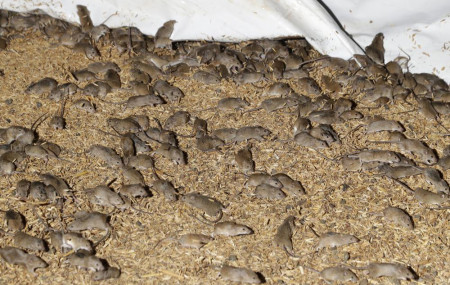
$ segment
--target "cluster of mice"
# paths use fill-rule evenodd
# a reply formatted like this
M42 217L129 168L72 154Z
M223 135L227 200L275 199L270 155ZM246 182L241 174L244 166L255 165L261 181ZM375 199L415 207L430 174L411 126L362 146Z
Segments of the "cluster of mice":
M105 25L93 26L86 7L77 6L81 25L75 25L40 14L22 14L0 10L0 37L6 43L6 31L20 31L31 28L39 29L50 39L77 52L83 52L90 60L99 60L101 56L95 44L109 44L122 54L128 53L131 67L127 86L123 88L120 76L121 68L114 62L93 62L83 69L70 72L74 82L58 83L55 79L48 77L30 84L24 93L38 95L48 95L48 99L61 103L60 110L50 120L50 125L56 130L65 129L64 107L74 93L79 92L87 97L72 102L72 106L84 110L88 114L96 112L97 107L91 101L110 104L118 104L131 109L178 103L185 96L183 91L168 82L168 78L182 77L195 70L192 79L206 85L218 84L227 78L237 85L265 83L282 79L296 79L301 94L296 93L288 83L272 82L261 94L268 98L250 110L250 103L242 98L230 97L219 100L214 109L218 112L252 112L261 110L268 112L295 108L296 119L292 127L292 138L283 141L274 136L273 141L292 142L299 146L312 149L325 159L341 164L348 171L376 171L378 175L388 177L409 191L421 203L444 209L449 199L449 187L439 171L431 166L439 165L443 170L449 169L450 151L448 146L440 160L434 149L417 139L408 138L402 133L406 130L400 122L378 116L366 117L355 107L379 108L397 100L413 106L407 99L414 99L418 111L425 119L434 121L437 127L445 128L440 121L441 116L448 115L450 110L450 92L446 82L432 74L403 72L406 58L384 64L383 34L378 34L366 49L366 55L356 55L350 61L326 56L305 61L311 49L305 40L265 40L253 41L239 49L233 44L187 42L173 43L170 39L176 21L168 21L159 29L154 37L149 37L132 27L110 29ZM107 184L85 190L89 203L121 210L129 209L143 212L132 205L132 198L149 197L151 189L164 196L169 203L178 200L203 212L199 220L215 226L212 236L197 234L185 234L175 239L182 247L201 248L217 235L233 236L254 234L250 227L231 221L221 221L225 207L219 200L195 192L182 193L154 167L154 157L162 156L180 165L188 165L186 152L179 147L178 138L195 139L198 151L217 151L229 144L251 141L255 143L267 139L273 132L260 126L249 126L208 130L208 121L185 111L176 111L162 124L154 117L157 127L151 127L149 117L137 114L126 118L112 117L107 120L112 133L104 132L120 139L121 156L115 149L99 144L92 145L86 152L93 159L99 159L108 166L121 171L123 183L120 189L114 190ZM105 213L80 211L67 226L68 232L54 230L47 226L52 246L62 252L75 251L65 259L71 265L94 271L93 280L119 277L121 270L109 266L94 255L94 247L109 237L112 229ZM234 160L236 168L248 178L244 186L254 188L254 195L261 199L283 199L288 196L301 196L307 194L300 182L283 173L273 174L256 172L252 154L252 146L248 145L235 153ZM15 174L11 165L26 158L18 155L23 151L26 155L46 160L58 159L59 149L51 143L38 141L34 128L12 126L0 130L0 137L6 144L1 146L0 171L3 175ZM348 136L362 128L367 135L384 132L390 138L386 141L370 141L374 144L382 143L396 145L401 152L377 149L368 149L334 158L327 157L319 151L341 143L341 138L332 126L350 120L359 120L365 122L349 133ZM326 268L320 271L307 267L328 281L355 281L359 279L352 270L365 270L371 278L385 276L406 280L418 279L417 275L410 267L397 263L374 263L362 268L341 265ZM18 181L15 196L56 203L72 198L70 188L64 180L50 174L42 174L42 182ZM14 232L14 243L18 247L34 251L44 250L44 241L20 231L24 229L23 215L11 210L4 213L8 229ZM0 254L7 262L25 265L30 272L47 265L43 260L18 248L7 247L0 250ZM296 218L290 215L280 225L273 240L275 245L282 248L290 256L295 258L292 237ZM249 269L222 265L220 274L224 280L252 283L262 283L265 277ZM406 229L414 229L414 223L410 215L402 208L388 207L381 212L386 221ZM317 250L326 247L336 247L358 242L358 238L349 234L328 232L320 235ZM398 179L420 174L437 190L413 189ZM106 234L94 246L78 232L93 229L105 230ZM328 69L334 70L334 77L323 75L321 81L323 88L307 73L312 69ZM122 102L106 101L107 95L120 90L127 92L133 96ZM143 170L151 170L155 179L149 188L142 174ZM190 125L193 134L183 136L177 135L175 129ZM27 131L33 134L20 148L14 146ZM352 95L345 98L338 94L345 89L349 94L366 94L358 99ZM172 52L172 55L158 55L162 49Z

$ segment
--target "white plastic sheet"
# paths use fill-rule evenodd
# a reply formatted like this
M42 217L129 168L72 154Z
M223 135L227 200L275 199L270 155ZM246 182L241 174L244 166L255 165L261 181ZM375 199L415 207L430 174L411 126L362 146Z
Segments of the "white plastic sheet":
M376 33L383 32L385 36L386 62L400 55L404 56L400 48L411 56L410 68L411 72L434 72L450 83L450 1L444 0L389 0L323 0L332 15L316 0L137 0L129 1L117 0L1 0L1 8L24 12L39 8L53 16L77 23L76 4L86 5L90 11L94 24L99 24L108 19L106 23L109 27L128 26L136 26L146 34L153 35L163 22L173 19L177 21L172 39L177 40L203 40L234 41L263 38L274 38L290 36L305 36L310 43L322 53L349 59L355 53L362 53L361 47L368 45ZM338 26L332 14L359 45L359 46Z
M388 61L400 56L405 56L404 51L411 56L410 68L411 72L432 72L443 78L450 84L450 0L372 0L346 0L342 1L332 0L323 0L339 20L349 34L363 47L370 44L375 34L381 31L384 35L385 56Z

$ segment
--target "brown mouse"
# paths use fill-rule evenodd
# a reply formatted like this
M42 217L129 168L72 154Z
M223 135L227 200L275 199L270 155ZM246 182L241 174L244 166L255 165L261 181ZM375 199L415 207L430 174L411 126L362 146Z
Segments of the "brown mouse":
M186 161L185 154L182 150L167 143L162 143L158 149L153 152L155 154L159 154L171 160L177 164L180 165L186 165Z
M163 194L166 200L169 201L174 201L178 200L178 192L171 182L167 180L163 179L161 179L154 169L153 171L154 181L152 182L152 186L150 186L158 192L158 193Z
M16 231L20 231L24 229L25 227L25 219L22 214L13 210L7 210L9 211L4 211L4 220L5 218L7 229L14 232Z
M247 268L235 267L227 265L223 265L220 271L220 275L223 280L231 282L236 282L254 284L258 284L262 283L262 281L257 273Z
M112 149L108 147L95 144L97 145L93 145L89 148L87 152L88 154L105 162L108 166L113 167L123 167L123 163L121 157Z
M319 241L316 247L316 251L320 250L325 247L334 248L341 246L359 242L360 240L356 237L353 235L349 234L345 234L333 232L327 232L321 235L318 235L310 226L310 228L317 237L319 237Z
M69 255L64 262L72 266L74 266L80 269L83 269L96 272L99 271L103 271L105 268L101 260L97 257L89 253L81 252L76 252Z
M80 211L74 215L74 220L66 226L69 231L82 231L87 230L98 229L106 231L105 235L101 239L95 243L95 246L101 242L107 239L111 234L112 228L107 221L108 217L107 215L102 213L96 212L90 212Z
M43 239L32 236L20 231L19 231L14 234L13 241L14 241L14 245L20 248L23 248L27 250L38 251L47 251L47 249Z
M365 270L371 278L386 277L390 277L401 280L416 280L417 278L416 274L408 267L401 264L395 263L369 263L368 267L354 267L354 269Z
M163 26L158 29L155 35L154 41L155 45L155 48L160 48L171 49L172 45L172 41L170 40L170 36L172 35L176 21L175 20L171 20L164 23Z
M264 184L266 184L276 188L282 188L283 186L281 182L275 177L269 174L265 173L254 173L247 177L248 178L244 185L246 187L255 187Z
M355 273L353 272L349 269L343 266L339 266L327 267L320 271L317 270L313 268L307 266L301 265L301 266L314 272L319 274L321 278L323 278L330 285L329 281L334 282L332 281L345 282L356 282L359 280Z
M40 80L29 85L25 91L26 95L27 94L41 95L45 93L49 93L56 88L58 84L56 80L52 78L47 77Z
M247 141L251 139L254 139L258 141L262 141L268 136L271 134L271 131L260 126L245 126L247 127L243 127L239 128L236 132L236 135L233 141L238 142Z
M178 242L182 247L199 249L206 245L208 243L213 240L213 238L209 236L201 234L183 234L185 235L181 235L178 239L173 237L168 237L163 239L159 241L158 242L154 247L155 249L159 244L159 243L165 240L173 240Z
M111 279L115 279L120 277L121 273L120 269L115 267L108 267L106 270L94 272L92 276L92 280L97 281L99 281Z
M278 228L273 240L274 245L278 246L276 247L280 247L290 256L295 256L292 241L293 232L294 226L294 222L296 218L295 216L288 216Z
M180 200L185 203L191 206L199 209L203 211L209 216L217 218L212 222L218 222L222 218L223 214L223 209L225 209L224 205L215 199L207 196L202 195L198 193L189 193L183 195ZM206 220L207 220L204 215L201 216Z
M409 230L413 230L414 228L414 224L412 219L410 215L403 210L399 208L393 207L388 207L383 210L383 215L385 220L391 223Z
M119 207L124 204L124 202L120 196L106 185L99 185L93 188L89 188L84 191L88 196L91 203L103 206L110 207Z
M0 248L0 256L7 262L11 264L25 266L26 268L31 274L36 275L35 270L39 268L44 268L48 266L46 262L39 257L31 254L29 254L22 250L17 248L11 247Z
M305 195L306 193L304 188L300 182L291 178L291 177L284 173L278 173L271 176L279 180L282 185L282 190L286 193L293 196L298 196Z
M257 198L263 199L278 200L286 198L286 195L280 188L272 186L264 183L257 186L256 187L254 194Z
M249 145L248 147L238 150L234 157L234 161L239 170L246 174L250 173L255 171L255 163L253 159L252 153Z

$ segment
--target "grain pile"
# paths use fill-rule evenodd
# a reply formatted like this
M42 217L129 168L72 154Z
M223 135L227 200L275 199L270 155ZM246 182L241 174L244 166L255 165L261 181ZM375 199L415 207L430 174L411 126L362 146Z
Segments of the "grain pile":
M41 15L25 15L1 11L0 58L1 162L0 203L3 214L0 249L3 258L17 246L30 254L15 250L17 256L26 256L26 268L1 261L0 283L92 283L110 273L112 278L103 283L188 284L228 284L237 274L249 282L265 281L270 284L324 284L324 278L338 278L361 284L395 284L411 278L422 284L446 284L450 278L447 268L450 254L448 197L449 159L449 93L447 83L432 75L403 72L400 65L408 66L405 58L384 65L381 33L366 50L367 55L348 61L321 56L303 39L253 41L234 44L194 42L171 43L170 36L175 24L170 20L156 34L156 38L144 36L135 28L109 29L105 26L93 27L80 6L81 27L76 26ZM234 221L242 230L222 231L219 222ZM394 273L386 271L378 263L393 263ZM33 237L45 239L44 251L39 244ZM65 247L53 243L59 236ZM109 63L105 65L90 65L100 61Z

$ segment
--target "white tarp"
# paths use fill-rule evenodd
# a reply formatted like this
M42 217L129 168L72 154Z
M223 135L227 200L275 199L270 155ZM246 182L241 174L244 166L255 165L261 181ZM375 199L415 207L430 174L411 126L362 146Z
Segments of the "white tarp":
M153 35L166 20L177 20L172 40L202 40L235 41L251 39L284 37L289 36L305 36L310 43L322 53L349 59L355 53L362 53L361 47L368 45L377 32L383 32L385 37L386 62L400 55L405 57L400 48L411 56L410 68L411 72L432 72L450 82L450 1L446 0L389 0L323 0L331 14L316 0L137 0L127 1L120 0L1 0L0 8L24 12L36 9L40 9L54 16L73 22L78 22L76 4L86 5L90 11L94 24L100 24L109 17L106 23L109 27L128 26L136 26L146 34ZM340 28L334 19L337 19L347 33L351 35L358 45Z

